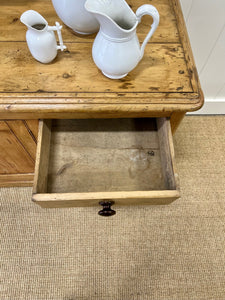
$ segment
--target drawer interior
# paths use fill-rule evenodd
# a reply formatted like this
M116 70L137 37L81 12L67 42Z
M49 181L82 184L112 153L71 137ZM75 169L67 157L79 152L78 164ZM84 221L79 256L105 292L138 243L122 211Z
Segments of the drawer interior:
M172 139L169 120L162 118L140 119L111 119L65 120L48 120L40 121L38 148L35 174L34 193L33 199L40 200L42 204L49 200L54 202L66 200L79 201L81 197L85 199L111 199L127 197L136 198L151 198L151 191L167 191L169 196L177 198L178 194L178 186L174 168Z

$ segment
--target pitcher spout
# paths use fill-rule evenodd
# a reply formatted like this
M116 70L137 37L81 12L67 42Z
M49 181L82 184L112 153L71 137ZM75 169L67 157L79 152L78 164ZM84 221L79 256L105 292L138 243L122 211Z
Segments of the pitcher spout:
M85 7L88 12L93 14L98 21L100 25L100 29L104 34L113 38L122 38L133 33L138 25L138 20L136 16L129 6L125 0L86 0Z
M20 18L20 21L29 28L34 30L43 31L47 29L48 24L46 20L37 12L33 10L28 10L23 13Z

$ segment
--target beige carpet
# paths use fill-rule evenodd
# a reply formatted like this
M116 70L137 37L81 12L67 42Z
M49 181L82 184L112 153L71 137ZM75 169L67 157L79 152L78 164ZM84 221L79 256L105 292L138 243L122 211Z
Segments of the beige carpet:
M0 188L1 205L1 229L2 233L1 248L1 281L0 300L23 300L62 300L93 299L134 300L138 299L165 300L221 300L225 299L225 156L225 116L189 116L184 119L174 138L177 167L180 177L182 197L171 205L162 207L154 206L118 207L116 216L109 218L98 217L96 208L54 209L42 209L30 201L31 188Z

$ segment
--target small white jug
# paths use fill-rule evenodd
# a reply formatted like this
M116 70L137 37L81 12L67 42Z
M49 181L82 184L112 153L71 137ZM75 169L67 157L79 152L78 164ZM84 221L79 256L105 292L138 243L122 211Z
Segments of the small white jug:
M146 4L139 7L135 15L125 0L86 0L85 7L88 12L93 14L100 23L100 29L94 41L92 50L92 54L94 61L97 66L103 73L106 76L113 79L117 79L125 77L131 70L135 68L144 55L144 50L147 43L155 31L159 23L159 14L157 10L154 6ZM145 14L152 16L153 20L150 30L141 46L140 45L136 33L137 26L141 21L142 16L147 15Z
M61 32L62 27L57 21L55 26L49 26L46 20L37 12L33 10L28 10L21 15L20 19L22 23L26 25L28 29L26 33L26 40L30 51L33 57L37 60L42 63L49 63L55 58L57 54L57 49L62 51L67 48L63 43ZM57 31L60 45L57 45L55 35L53 31Z

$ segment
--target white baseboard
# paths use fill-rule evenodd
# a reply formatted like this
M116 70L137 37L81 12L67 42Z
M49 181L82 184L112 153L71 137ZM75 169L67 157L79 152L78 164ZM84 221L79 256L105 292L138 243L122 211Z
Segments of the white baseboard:
M203 106L200 110L194 112L190 112L187 114L203 114L207 115L214 114L225 114L225 99L217 100L219 99L215 100L205 99L205 102Z

